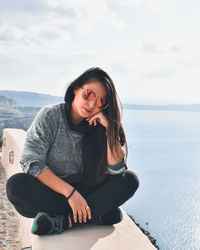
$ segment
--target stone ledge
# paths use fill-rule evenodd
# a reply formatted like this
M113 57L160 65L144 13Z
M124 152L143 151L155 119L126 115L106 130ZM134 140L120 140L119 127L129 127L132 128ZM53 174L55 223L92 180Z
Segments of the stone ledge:
M123 219L120 223L110 226L83 225L79 225L59 235L43 236L33 236L32 238L33 242L32 249L37 250L57 249L62 250L70 249L77 250L89 250L87 249L96 250L112 250L110 249L120 250L124 249L129 250L134 250L132 249L141 250L150 250L155 248L148 239L133 222L129 217L125 211L121 207L123 214Z
M21 247L21 238L19 234L18 228L18 218L17 213L14 208L12 204L8 201L6 194L6 187L5 187L7 179L6 176L5 171L0 162L0 197L1 195L0 204L0 250L19 250Z
M85 224L77 226L59 235L43 236L37 236L30 233L33 219L23 217L17 213L19 221L19 234L21 237L22 247L32 246L32 250L65 250L69 249L78 250L106 250L111 249L120 250L124 249L129 250L151 250L156 249L149 240L129 217L126 212L122 209L124 218L120 223L110 226L98 226ZM20 166L19 161L23 147L26 134L25 131L17 129L3 129L3 138L6 139L6 143L2 148L2 162L8 177L18 172L22 172ZM14 163L9 163L9 152L14 150Z

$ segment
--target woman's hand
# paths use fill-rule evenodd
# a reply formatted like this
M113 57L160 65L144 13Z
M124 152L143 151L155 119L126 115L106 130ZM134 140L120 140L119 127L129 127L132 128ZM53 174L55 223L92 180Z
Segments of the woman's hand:
M88 219L91 219L91 211L86 201L80 193L76 190L73 194L68 200L68 202L71 207L73 211L73 213L74 221L77 222L77 212L78 214L79 222L82 223L82 221L86 222L88 216Z
M97 125L97 121L103 126L104 126L107 131L108 127L108 121L106 117L103 113L102 111L86 119L89 123L89 125L95 124L93 125L95 126Z

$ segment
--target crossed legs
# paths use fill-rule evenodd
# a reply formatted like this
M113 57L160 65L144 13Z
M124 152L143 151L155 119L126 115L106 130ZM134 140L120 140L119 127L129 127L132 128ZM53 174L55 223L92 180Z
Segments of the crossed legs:
M34 218L38 212L43 212L55 214L62 214L67 215L72 214L72 210L68 202L64 196L54 191L42 183L36 178L30 175L23 173L17 173L9 178L6 185L7 196L9 200L14 206L18 213L25 217ZM99 187L88 190L84 197L86 200L91 210L92 218L95 218L108 212L115 209L120 206L133 196L139 185L138 179L134 172L127 170L122 174L116 175L108 175L103 183ZM72 185L82 194L79 188L79 182L75 183L69 183Z

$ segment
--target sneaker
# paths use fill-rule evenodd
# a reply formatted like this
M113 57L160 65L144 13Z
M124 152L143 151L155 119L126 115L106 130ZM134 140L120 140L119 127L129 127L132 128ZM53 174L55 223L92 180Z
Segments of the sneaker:
M115 209L109 212L95 218L92 218L89 222L90 224L99 225L111 225L116 224L122 221L123 217L123 214L120 208L116 208L118 209Z
M43 212L39 212L34 219L31 230L31 233L38 235L42 235L49 234L47 235L55 234L59 234L68 229L69 223L68 216L66 215L51 215Z

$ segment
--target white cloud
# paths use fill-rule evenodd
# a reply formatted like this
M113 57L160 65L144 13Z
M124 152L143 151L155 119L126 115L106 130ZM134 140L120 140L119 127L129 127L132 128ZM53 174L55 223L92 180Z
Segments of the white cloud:
M156 0L95 0L91 1L73 0L0 0L0 88L18 89L60 95L63 90L65 83L71 81L89 67L99 66L106 70L114 80L120 96L123 101L135 102L162 101L169 102L173 101L188 102L200 98L196 83L199 79L200 73L200 51L199 47L200 37L197 32L198 28L199 18L191 4L187 3L186 7L183 7L180 0L175 1L169 0L160 1Z
M154 12L164 12L170 14L174 14L174 10L173 6L172 1L168 0L161 0L163 1L157 0L122 0L124 1L118 0L110 0L114 3L116 3L121 6L134 7L146 8Z
M183 47L182 46L178 44L175 44L170 46L170 50L176 53L180 53L183 52Z
M19 5L18 8L14 1L9 1L10 5L3 1L0 6L6 8L6 16L4 13L0 20L0 40L11 44L9 46L19 46L23 43L22 47L26 45L31 46L50 46L56 47L65 46L65 44L71 41L74 36L79 37L86 36L89 32L93 32L95 28L101 25L101 23L108 24L115 29L120 30L124 28L124 22L118 18L115 12L110 10L104 0L90 1L92 2L78 0L74 1L70 0L37 0L39 7L35 10L34 0L29 0L28 2L34 11L30 12L30 6L28 9L27 1L23 0L19 1ZM13 10L13 3L16 9L13 17L14 8Z
M148 73L147 76L153 78L169 78L174 76L178 73L176 69L174 68L166 67L162 67Z
M151 41L147 42L143 42L142 44L142 48L144 52L151 53L162 53L162 51L155 42Z

